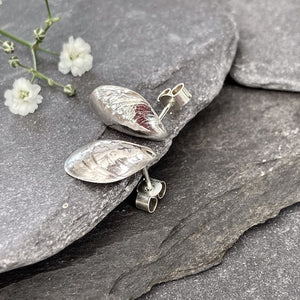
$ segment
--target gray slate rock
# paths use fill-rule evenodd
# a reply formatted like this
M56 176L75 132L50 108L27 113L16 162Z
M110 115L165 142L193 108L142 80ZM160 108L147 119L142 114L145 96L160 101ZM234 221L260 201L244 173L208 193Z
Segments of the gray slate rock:
M0 272L37 262L58 252L91 230L133 191L141 177L140 173L116 184L102 185L84 183L68 176L63 169L65 159L76 149L100 137L124 139L152 147L160 159L168 150L173 139L189 120L213 100L218 93L229 70L236 51L237 35L235 24L224 14L219 6L209 1L135 1L65 1L53 1L53 14L62 16L62 21L51 28L45 47L59 51L62 42L67 40L69 35L81 36L91 44L95 68L81 78L58 75L56 58L41 54L39 61L41 71L63 82L71 81L78 89L77 98L67 98L58 90L44 86L43 92L44 100L37 112L24 118L11 114L4 105L0 105L1 123L1 155L0 238ZM164 123L170 134L169 138L160 143L131 138L113 131L106 130L94 114L88 110L88 97L94 88L104 83L124 86L139 92L151 102L156 111L161 111L154 99L165 88L183 81L194 96L192 100L179 115L165 118ZM5 29L26 38L31 38L31 30L39 25L41 21L36 11L46 12L43 2L13 0L4 2L0 11L0 19ZM5 89L10 88L15 78L26 75L22 71L9 68L6 62L7 56L1 55L2 74L9 74L0 78L0 94L3 95ZM25 54L30 60L30 54L19 46L16 51L16 55ZM11 17L22 13L20 20L22 26L17 22L11 22Z
M226 254L222 264L205 272L176 281L169 282L155 287L148 293L140 298L140 300L186 300L195 299L199 300L216 299L220 300L237 299L249 300L258 299L270 299L293 300L299 299L300 291L300 279L299 275L300 263L299 257L300 239L300 203L299 203L285 209L275 218L246 232L232 248Z
M240 38L237 56L231 71L231 76L239 83L247 86L281 90L300 91L300 57L299 53L300 43L300 2L297 0L267 0L263 1L257 0L252 1L242 0L231 0L231 2L240 33Z
M155 284L179 278L205 270L220 263L224 254L247 229L277 215L281 209L298 201L300 192L299 117L300 106L299 95L292 93L269 92L232 86L227 86L216 100L190 123L175 140L170 151L150 172L156 177L165 179L168 183L168 191L155 214L151 215L135 210L131 204L123 205L114 211L90 233L54 257L29 267L2 274L0 278L1 285L0 298L5 299L41 299L132 299L138 297L147 291Z

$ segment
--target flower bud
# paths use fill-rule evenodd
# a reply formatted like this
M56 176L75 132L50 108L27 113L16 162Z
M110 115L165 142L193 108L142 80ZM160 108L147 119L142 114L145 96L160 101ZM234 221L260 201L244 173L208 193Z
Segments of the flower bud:
M19 66L20 62L18 57L14 56L13 56L9 59L9 63L11 67L15 68Z
M60 21L61 17L53 17L52 20L53 23Z
M45 23L47 27L50 27L53 23L52 19L48 19L44 21L46 22Z
M65 86L64 89L64 93L69 96L74 96L76 91L75 91L74 87L70 84L69 84Z
M40 42L43 41L46 35L46 33L44 29L42 28L38 28L34 30L34 35L36 40Z
M54 81L50 78L49 77L48 81L47 81L49 86L53 86L54 85Z
M62 18L60 17L52 17L54 18L50 18L46 20L45 21L46 26L49 27L60 20Z
M4 41L2 45L2 47L4 51L5 52L9 54L12 54L14 52L15 46L14 48L14 43L10 41Z

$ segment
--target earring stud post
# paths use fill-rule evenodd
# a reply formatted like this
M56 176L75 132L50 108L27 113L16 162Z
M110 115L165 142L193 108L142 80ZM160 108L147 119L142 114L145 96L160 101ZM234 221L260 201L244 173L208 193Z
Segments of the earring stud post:
M166 115L171 108L174 104L174 101L170 101L164 108L161 112L159 116L159 119L162 120Z
M152 191L153 188L151 182L149 174L147 169L146 167L141 171L143 171L143 175L144 175L147 186L148 191Z

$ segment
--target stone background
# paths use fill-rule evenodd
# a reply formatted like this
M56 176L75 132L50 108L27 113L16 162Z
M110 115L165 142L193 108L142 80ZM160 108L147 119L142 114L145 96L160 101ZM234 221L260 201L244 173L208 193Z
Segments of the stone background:
M249 230L253 226L276 216L283 208L299 201L300 155L299 121L300 117L299 94L246 88L229 79L216 99L232 63L230 76L244 86L299 92L299 5L297 1L165 1L71 1L52 0L53 14L62 15L61 25L51 28L47 45L57 51L70 34L81 36L91 44L95 63L92 71L80 78L58 75L56 59L40 54L40 69L62 80L71 82L79 88L76 99L68 99L57 90L42 85L44 100L38 111L24 119L10 114L4 105L0 106L1 130L0 262L0 299L131 299L140 297L154 285L203 271L221 263L225 252L231 247L222 264L198 275L154 287L143 299L298 299L300 294L299 257L299 204L287 208L276 218ZM149 145L162 157L168 150L175 135L202 109L175 139L169 153L150 170L153 177L167 180L168 192L153 216L134 209L134 193L130 195L139 179L140 174L114 185L102 186L82 183L67 176L62 167L65 157L77 147L97 138L120 138ZM150 143L108 130L89 110L87 104L88 94L99 84L119 84L140 92L160 111L154 100L159 91L184 80L194 96L193 101L177 116L166 118L165 123L171 137L162 143ZM40 15L35 11L44 11L43 2L5 0L0 9L0 27L30 39L33 28L40 24ZM8 67L5 56L1 55L0 93L10 87L15 78L27 74ZM10 20L17 12L22 16L22 26ZM18 49L18 54L30 62L28 51ZM54 256L33 265L6 272L5 271L37 262L54 254ZM62 209L67 202L68 210Z
M262 1L258 0L229 0L230 8L238 25L240 36L239 46L235 61L231 70L231 76L239 83L247 86L279 90L300 91L300 84L298 79L300 76L300 58L298 50L300 46L300 33L298 28L300 27L300 2L296 0L266 0Z
M300 267L299 254L300 240L299 236L300 224L300 205L297 204L284 210L274 219L268 221L264 224L255 227L246 232L232 248L227 252L221 265L213 268L205 272L176 281L171 282L154 287L151 291L139 299L143 300L172 299L176 300L199 299L283 299L295 300L299 298L300 291L299 282L299 271Z

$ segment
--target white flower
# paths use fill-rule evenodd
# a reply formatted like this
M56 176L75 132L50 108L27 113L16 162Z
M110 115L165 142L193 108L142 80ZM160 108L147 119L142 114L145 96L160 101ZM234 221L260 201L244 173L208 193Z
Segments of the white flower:
M15 81L13 85L13 89L5 91L4 96L6 100L4 104L8 107L11 112L23 116L27 115L28 113L32 113L38 108L38 104L42 102L43 97L39 93L41 88L38 84L33 84L28 80L24 78L20 78Z
M91 48L89 44L85 42L82 38L78 38L74 40L72 35L69 39L68 43L63 44L63 49L60 55L60 61L58 65L58 68L61 73L66 74L71 71L73 76L80 76L92 68L93 56L89 53L91 52Z

